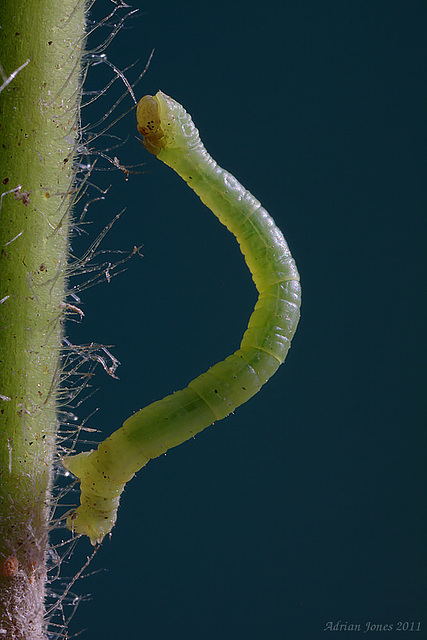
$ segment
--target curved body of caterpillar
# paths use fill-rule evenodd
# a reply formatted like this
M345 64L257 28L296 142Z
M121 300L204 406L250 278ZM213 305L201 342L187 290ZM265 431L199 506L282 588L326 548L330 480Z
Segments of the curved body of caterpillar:
M121 427L93 451L66 458L63 465L81 480L81 505L66 522L72 530L89 536L93 544L100 541L114 526L120 495L126 482L151 459L191 438L217 420L222 419L258 392L261 387L276 371L285 358L299 319L300 295L299 275L283 235L260 203L230 174L218 166L205 149L189 114L171 98L159 91L155 96L146 96L140 100L137 109L138 130L144 137L143 142L147 149L179 174L230 231L236 236L259 293L259 297L238 350L189 383L186 388L149 405L128 418Z

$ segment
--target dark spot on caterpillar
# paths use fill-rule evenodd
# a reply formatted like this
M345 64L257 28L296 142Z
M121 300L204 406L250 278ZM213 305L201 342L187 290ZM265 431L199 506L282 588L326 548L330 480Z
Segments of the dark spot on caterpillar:
M9 181L9 178L8 177L6 178L2 181L5 186Z

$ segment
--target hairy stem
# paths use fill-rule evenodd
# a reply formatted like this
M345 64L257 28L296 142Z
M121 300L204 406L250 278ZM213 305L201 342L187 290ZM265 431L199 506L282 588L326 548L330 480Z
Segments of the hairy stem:
M84 44L85 3L78 0L2 0L0 4L0 60L4 73L3 81L29 60L0 93L0 184L2 193L0 215L0 607L0 638L40 640L45 637L44 604L46 573L46 553L51 501L50 493L57 421L57 391L60 369L59 364L68 240L69 217L72 200L73 160L78 132L82 49Z

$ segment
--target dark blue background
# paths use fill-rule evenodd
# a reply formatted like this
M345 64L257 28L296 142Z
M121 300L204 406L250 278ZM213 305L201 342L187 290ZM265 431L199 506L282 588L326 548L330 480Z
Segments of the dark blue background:
M145 467L127 487L111 541L105 540L90 569L107 569L75 584L76 593L93 595L90 603L81 603L69 632L89 629L82 638L169 640L307 640L328 637L327 622L394 624L393 632L371 633L363 637L426 638L425 541L426 514L422 500L425 474L425 197L425 126L424 117L425 2L297 1L251 3L133 2L140 15L128 21L106 52L109 60L122 70L139 57L137 66L125 74L133 82L153 47L157 48L148 72L135 91L138 98L161 88L189 110L211 155L259 198L284 232L300 270L303 290L302 318L285 365L257 396L227 419ZM133 111L108 132L129 140L111 153L124 165L146 163L127 183L122 172L91 174L98 186L113 184L105 202L89 207L90 236L74 239L73 248L78 255L123 206L127 210L104 241L104 248L130 250L141 243L144 259L133 258L126 273L81 295L86 318L81 326L69 323L69 337L73 342L107 344L122 363L117 382L100 370L93 384L100 391L77 411L82 419L99 406L87 425L102 430L97 441L111 433L135 410L186 385L189 380L236 349L257 296L234 239L176 175L144 150L137 138ZM117 82L93 107L83 112L83 123L93 125L120 93ZM87 87L100 89L114 75L105 64L92 68ZM422 621L421 633L395 632L398 621ZM80 541L73 560L76 564L91 550L88 541ZM92 17L102 18L110 9L109 2L98 0ZM107 28L92 36L92 48L109 32ZM133 105L129 98L117 108L117 116ZM112 141L103 137L93 147L111 147Z

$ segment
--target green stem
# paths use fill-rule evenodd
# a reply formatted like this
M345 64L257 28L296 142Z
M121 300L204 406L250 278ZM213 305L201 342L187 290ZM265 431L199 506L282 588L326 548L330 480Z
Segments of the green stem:
M29 59L28 63L0 94L0 184L4 194L0 214L0 568L0 638L38 640L46 637L43 617L46 574L45 560L51 501L50 492L57 421L57 392L60 370L59 362L62 327L70 209L72 204L73 160L78 131L81 72L81 58L85 32L85 3L74 0L0 0L0 61L7 77Z

